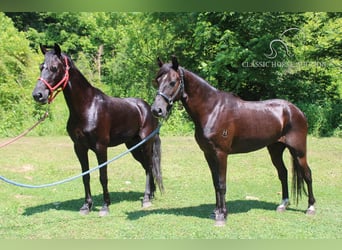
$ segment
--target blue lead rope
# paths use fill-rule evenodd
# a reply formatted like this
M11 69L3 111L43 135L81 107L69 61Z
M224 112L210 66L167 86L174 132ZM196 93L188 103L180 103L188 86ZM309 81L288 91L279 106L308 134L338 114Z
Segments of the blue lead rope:
M39 185L32 185L20 183L10 180L2 176L0 176L0 180L13 185L26 188L44 188L54 186L68 182L69 182L76 179L88 174L96 170L101 168L110 163L121 158L127 154L131 152L140 146L145 143L159 132L161 124L158 125L158 126L151 134L146 137L140 142L124 152L101 164L87 171L75 176L59 181L51 183Z

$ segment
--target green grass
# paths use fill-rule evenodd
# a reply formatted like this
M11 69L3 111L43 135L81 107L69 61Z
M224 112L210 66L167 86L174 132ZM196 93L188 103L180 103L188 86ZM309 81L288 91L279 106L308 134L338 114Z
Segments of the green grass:
M145 182L144 171L136 161L129 155L109 165L109 186L112 202L109 216L105 218L98 217L98 211L102 203L102 193L97 171L91 174L91 183L95 206L94 211L87 216L80 216L78 211L83 202L83 185L81 179L58 186L41 189L26 189L0 182L0 239L185 239L220 239L224 238L235 239L331 239L342 238L342 187L341 183L342 165L341 157L342 139L334 138L308 138L308 158L313 174L314 191L317 202L316 206L317 214L312 217L304 215L308 200L304 196L297 206L292 205L287 212L280 214L274 211L281 198L281 189L275 169L272 165L266 150L262 150L248 154L232 155L228 160L227 204L229 211L228 221L225 227L214 227L214 221L208 218L214 207L214 193L210 173L201 151L192 137L171 137L163 136L162 140L164 185L166 190L164 194L157 193L152 208L144 210L140 208ZM80 173L80 167L73 150L72 143L68 137L27 137L1 150L0 167L0 175L10 179L29 184L40 184L54 182ZM109 150L109 156L112 157L125 150L123 145ZM91 153L91 166L97 165L93 154ZM288 154L283 157L289 166L290 159Z

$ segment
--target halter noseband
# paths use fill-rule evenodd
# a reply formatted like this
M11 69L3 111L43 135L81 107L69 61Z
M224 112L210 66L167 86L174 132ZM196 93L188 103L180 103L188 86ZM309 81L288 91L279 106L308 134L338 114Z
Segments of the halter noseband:
M173 106L174 100L179 93L179 92L184 90L184 73L183 69L180 68L180 83L174 95L170 97L163 93L159 91L158 90L157 95L159 95L163 97L170 107L171 108Z
M64 56L65 64L65 73L63 78L53 87L47 81L41 77L38 78L38 80L42 81L46 86L49 89L50 93L48 101L49 104L54 100L58 93L64 90L69 80L69 70L70 68L68 64L68 60L66 56ZM61 88L55 94L53 93L59 88Z

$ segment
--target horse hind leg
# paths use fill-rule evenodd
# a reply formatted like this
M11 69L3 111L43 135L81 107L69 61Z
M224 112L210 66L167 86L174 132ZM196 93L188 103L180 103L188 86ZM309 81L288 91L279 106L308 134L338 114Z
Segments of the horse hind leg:
M276 168L278 173L278 177L281 183L282 189L282 200L280 204L275 211L279 212L283 212L287 210L285 209L290 205L289 201L288 184L288 174L287 170L283 161L283 155L284 149L287 147L282 143L278 142L267 147L273 164Z
M144 198L142 202L142 208L149 208L152 204L151 202L154 197L154 194L156 190L156 183L161 193L163 193L164 189L162 177L161 164L161 141L158 134L155 137L148 142L143 149L142 155L143 159L142 164L145 170L146 174L146 184Z
M315 214L315 206L314 208L315 199L313 194L311 169L310 168L307 161L306 142L306 133L297 132L301 130L294 130L289 132L286 136L286 140L285 142L288 148L293 159L293 184L292 186L293 194L298 197L296 198L297 204L302 191L305 191L304 184L304 180L307 185L307 193L305 192L308 196L308 208L306 212L309 215Z
M289 149L293 160L293 184L292 186L293 192L297 197L297 204L298 202L298 196L300 196L303 189L305 192L303 180L305 181L307 185L308 205L307 214L315 214L315 210L314 206L315 200L313 193L312 186L312 179L311 170L307 162L307 150L306 146L307 136L307 122L303 114L292 109L291 125L291 129L286 133L285 138L285 143Z
M306 152L296 150L292 148L291 147L290 152L293 158L293 167L294 173L293 184L293 192L296 193L297 197L297 204L298 202L298 197L301 196L301 191L303 190L305 191L303 184L303 179L307 185L308 207L306 211L307 216L308 215L314 215L315 213L315 209L314 205L315 203L315 199L313 194L312 181L312 177L311 170L307 162L306 156Z
M156 188L153 177L152 168L152 145L150 141L140 147L136 149L131 152L134 158L139 162L140 162L145 171L146 175L146 182L144 196L142 202L142 207L145 208L152 206L152 199L153 199ZM131 143L126 143L126 147L127 145L128 149L140 141L135 141Z

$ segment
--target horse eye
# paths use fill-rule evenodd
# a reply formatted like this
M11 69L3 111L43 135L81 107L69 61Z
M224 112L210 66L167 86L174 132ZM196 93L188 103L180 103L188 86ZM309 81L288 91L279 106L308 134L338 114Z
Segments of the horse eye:
M170 86L173 87L175 86L176 82L177 81L172 81L171 83L170 81Z
M39 67L40 71L42 71L44 67L44 64L40 64Z

